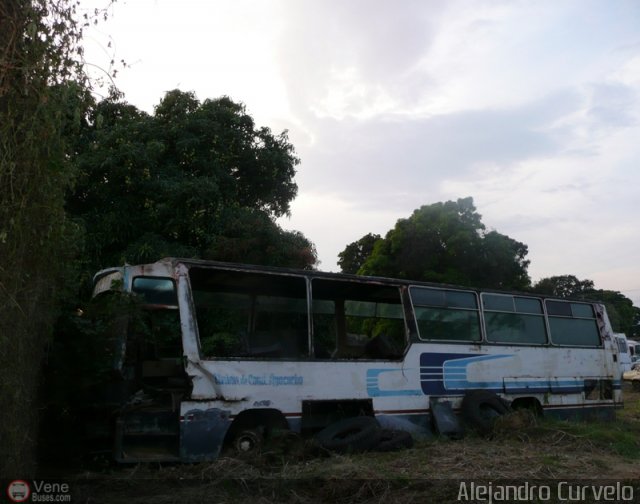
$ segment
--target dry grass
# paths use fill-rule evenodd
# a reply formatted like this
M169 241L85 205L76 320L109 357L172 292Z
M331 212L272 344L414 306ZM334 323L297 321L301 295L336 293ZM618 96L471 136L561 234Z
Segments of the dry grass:
M440 502L455 501L459 480L508 480L515 481L561 479L565 480L594 479L625 481L640 480L640 394L625 389L625 408L614 423L539 422L529 416L520 414L499 423L493 438L489 440L471 436L458 441L436 440L418 442L414 448L394 453L370 453L346 456L339 455L321 456L302 451L286 455L274 450L250 461L223 457L212 463L158 467L149 465L113 469L107 472L76 475L77 481L90 478L80 495L87 500L97 493L103 497L95 502L159 503L197 502L215 497L215 502L236 502L250 499L250 504L334 502L354 503L429 502L437 498Z

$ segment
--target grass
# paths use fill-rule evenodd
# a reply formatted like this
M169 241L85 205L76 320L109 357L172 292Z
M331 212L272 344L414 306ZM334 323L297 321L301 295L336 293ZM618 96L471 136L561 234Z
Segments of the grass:
M561 479L565 480L592 479L630 481L640 477L640 393L625 390L625 408L619 411L616 422L577 422L546 419L540 420L524 416L499 424L492 440L470 435L456 441L437 439L420 441L411 449L398 452L339 455L323 453L304 448L286 453L274 449L247 461L222 457L214 462L190 465L115 467L99 473L83 473L75 478L90 478L84 496L103 492L109 498L100 498L100 502L154 503L197 502L215 496L215 502L237 502L250 496L250 504L340 502L347 504L403 502L454 502L459 480L508 480L515 481Z
M605 451L609 451L626 459L632 460L640 458L640 446L638 442L640 438L640 430L638 422L631 422L623 420L618 420L611 423L595 422L591 423L573 422L546 422L549 429L565 432L574 439L578 439L585 443L590 444L593 448Z
M556 420L552 418L546 418L535 427L529 430L529 435L538 430L538 435L565 436L577 443L585 449L609 452L629 460L640 460L640 394L633 392L629 389L625 394L625 407L617 412L616 421L582 421Z

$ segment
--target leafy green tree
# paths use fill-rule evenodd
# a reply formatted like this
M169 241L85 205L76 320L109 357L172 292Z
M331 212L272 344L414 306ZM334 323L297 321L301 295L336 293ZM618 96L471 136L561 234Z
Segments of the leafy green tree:
M216 239L205 252L204 256L223 261L242 262L254 264L275 265L306 269L313 265L317 262L317 255L314 245L301 233L297 231L284 231L263 212L251 209L241 208L234 208L221 213Z
M593 281L588 279L580 280L573 275L559 275L540 279L533 287L533 291L543 294L565 298L596 300L604 303L614 332L622 332L631 337L637 335L637 327L636 320L640 313L640 309L633 306L633 301L617 291L595 289Z
M87 95L88 84L79 58L83 24L75 19L77 5L74 1L20 0L0 1L0 257L2 261L0 265L0 473L5 477L28 477L34 475L36 467L35 452L39 412L37 393L42 362L65 285L72 277L70 267L80 237L78 227L64 215L64 197L75 175L71 146L67 141L67 133L78 133L81 104Z
M620 332L624 333L630 337L634 334L635 326L635 319L638 309L633 306L633 301L617 291L605 290L598 289L586 294L589 298L601 301L605 304L612 327L615 332Z
M152 262L166 256L192 257L259 264L311 268L318 262L315 247L301 232L283 230L274 219L288 213L290 202L296 195L297 187L293 179L298 161L285 133L275 135L267 128L257 128L243 106L225 98L200 102L193 94L175 90L168 93L151 115L127 103L116 91L100 103L91 103L80 117L80 129L72 135L74 155L79 171L75 185L66 197L68 213L85 231L81 269L86 286L97 269L122 264ZM74 438L64 436L83 425L82 399L95 395L106 375L103 363L109 361L109 314L114 317L114 311L95 317L95 305L84 303L81 295L67 300L84 306L85 316L77 317L74 310L68 310L57 321L56 334L47 375L45 396L50 400L50 429L45 434L49 453L54 452L60 440L70 449ZM77 355L90 355L90 366L76 364ZM124 313L116 302L112 307L121 318ZM134 320L133 313L123 315Z
M481 270L475 272L471 268L470 275L476 275L480 285L504 289L527 289L531 283L527 270L530 261L525 259L529 249L526 245L496 231L491 231L482 235L481 256L480 260L475 266Z
M634 339L638 339L640 336L640 308L634 306L634 312L633 323L632 328L629 334Z
M572 275L562 275L543 278L534 284L532 291L563 298L584 296L587 293L593 291L595 283L591 280L580 280L576 277Z
M348 245L338 256L339 257L338 264L340 266L343 273L348 273L353 274L357 273L360 268L368 257L370 256L377 241L381 239L381 235L369 233L356 241Z
M285 132L275 136L268 128L257 128L243 106L225 97L201 102L191 93L175 90L167 93L151 116L128 104L115 94L90 109L85 127L76 144L80 173L74 192L68 196L68 211L84 223L86 230L86 253L92 269L129 262L134 263L154 261L164 256L184 256L311 268L317 261L314 246L300 232L286 232L275 224L275 218L289 213L290 203L298 191L293 178L298 160Z
M358 270L358 274L379 275L419 280L507 289L523 289L529 286L528 267L529 261L525 259L528 252L527 246L495 231L486 232L471 197L423 206L415 211L408 219L400 219L384 238L376 242L371 253Z

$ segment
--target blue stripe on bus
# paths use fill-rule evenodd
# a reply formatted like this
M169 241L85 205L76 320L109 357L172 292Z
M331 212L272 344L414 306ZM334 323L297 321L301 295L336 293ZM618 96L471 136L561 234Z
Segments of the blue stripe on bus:
M467 391L473 389L483 389L513 394L534 393L580 393L585 390L585 379L551 378L514 379L490 380L468 380L468 365L512 357L514 356L509 354L488 355L484 354L426 353L420 355L420 380L421 390L412 389L390 390L381 389L379 378L381 374L389 372L405 372L409 369L396 368L392 369L369 369L366 376L367 392L370 397L410 396L419 395L463 395ZM612 380L612 388L618 391L621 387L621 380Z
M445 353L423 353L420 357L421 379L421 387L424 395L462 395L466 389L475 388L484 388L502 390L503 386L502 382L468 382L467 377L467 366L473 363L511 357L511 355L500 355Z
M404 372L409 371L408 369L398 368L388 369L385 368L381 369L368 369L366 377L367 391L369 397L379 397L402 396L409 396L422 395L422 391L417 389L391 390L381 390L379 383L379 376L384 373L393 372Z

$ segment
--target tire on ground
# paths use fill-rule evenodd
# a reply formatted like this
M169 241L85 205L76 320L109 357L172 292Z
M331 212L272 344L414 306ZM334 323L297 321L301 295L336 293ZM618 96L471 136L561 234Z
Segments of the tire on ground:
M375 448L375 451L383 452L387 452L410 448L413 447L413 436L408 432L400 430L383 429L380 436L380 440L378 444Z
M506 402L493 392L486 390L473 390L466 393L462 400L461 411L462 417L466 425L470 427L481 435L486 436L491 434L493 430L493 425L496 417L504 415L512 410Z
M375 448L380 441L381 429L375 418L368 416L361 416L341 420L330 425L318 432L315 436L316 441L325 449L341 453L350 452L358 452L367 451Z

